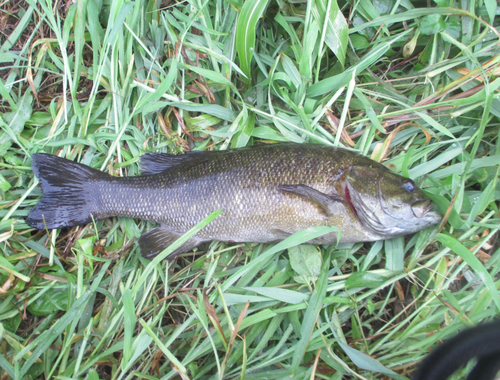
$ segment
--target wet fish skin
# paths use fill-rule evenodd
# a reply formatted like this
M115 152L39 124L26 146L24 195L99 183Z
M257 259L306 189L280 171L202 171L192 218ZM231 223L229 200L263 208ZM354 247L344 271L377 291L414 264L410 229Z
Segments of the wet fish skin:
M161 226L144 233L139 242L143 256L153 257L213 211L223 210L222 214L176 251L169 258L193 248L202 242L214 240L242 242L272 242L282 240L291 234L306 228L320 225L337 226L342 233L340 242L376 241L415 232L438 223L441 218L432 208L432 203L412 181L395 174L382 165L348 150L310 144L276 144L213 152L194 152L177 156L159 153L150 153L141 157L142 175L133 177L114 177L90 167L47 154L32 155L32 167L42 186L43 197L29 214L27 223L35 228L50 229L85 224L93 220L116 216L130 217L158 222ZM337 233L332 233L313 240L311 244L328 244L337 242Z

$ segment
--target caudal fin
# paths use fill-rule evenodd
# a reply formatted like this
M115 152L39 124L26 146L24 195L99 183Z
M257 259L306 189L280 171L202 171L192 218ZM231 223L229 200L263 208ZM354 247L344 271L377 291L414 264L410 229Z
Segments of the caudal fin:
M105 173L81 164L52 155L39 153L32 155L32 170L40 181L43 194L42 198L30 212L26 221L28 225L40 229L50 229L80 225L89 223L92 219L91 214L96 211L90 188L93 182L109 175Z

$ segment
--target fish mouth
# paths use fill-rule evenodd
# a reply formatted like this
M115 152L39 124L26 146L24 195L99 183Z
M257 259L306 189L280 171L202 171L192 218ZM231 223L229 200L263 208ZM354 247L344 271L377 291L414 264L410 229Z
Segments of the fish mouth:
M420 219L426 219L433 222L438 223L443 217L437 212L433 210L435 204L430 200L421 200L416 202L411 206L414 216Z

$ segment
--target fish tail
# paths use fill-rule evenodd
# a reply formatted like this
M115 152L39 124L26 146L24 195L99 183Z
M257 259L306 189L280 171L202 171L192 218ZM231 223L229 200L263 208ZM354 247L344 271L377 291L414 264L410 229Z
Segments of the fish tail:
M26 221L28 225L40 229L52 229L86 224L92 221L92 213L96 211L96 204L92 196L92 184L99 180L109 176L105 173L81 164L52 155L40 153L32 155L32 170L40 181L42 192L42 198L30 212Z

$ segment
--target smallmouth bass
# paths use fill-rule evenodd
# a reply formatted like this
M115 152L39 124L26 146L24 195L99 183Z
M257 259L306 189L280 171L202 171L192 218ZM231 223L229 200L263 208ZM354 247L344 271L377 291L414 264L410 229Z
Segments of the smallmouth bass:
M349 150L311 144L286 143L220 151L190 152L183 155L148 153L141 157L141 176L115 177L87 166L52 155L40 153L32 155L32 169L40 181L43 197L30 212L26 223L38 229L67 227L86 224L94 220L117 216L129 217L158 222L160 226L144 233L138 241L144 256L150 258L158 254L184 233L214 211L219 210L224 212L168 257L170 259L207 241L259 242L268 243L282 240L296 232L314 226L337 226L341 233L340 243L376 241L413 233L439 223L441 215L432 210L433 204L411 180L393 173L383 165ZM332 244L337 242L337 232L310 241L311 244Z

